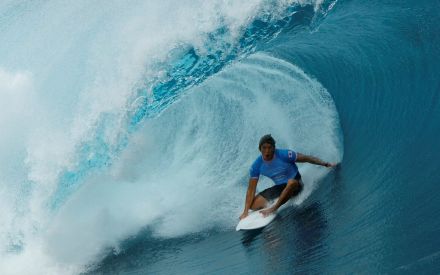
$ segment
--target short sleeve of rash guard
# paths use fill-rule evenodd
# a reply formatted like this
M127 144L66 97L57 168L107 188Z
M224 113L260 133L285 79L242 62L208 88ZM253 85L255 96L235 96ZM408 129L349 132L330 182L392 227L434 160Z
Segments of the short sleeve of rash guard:
M297 158L297 153L295 151L291 150L280 150L280 154L283 160L290 163L295 163L295 162Z
M250 172L250 178L256 178L258 179L260 175L260 161L259 163L257 159L252 165L249 172Z

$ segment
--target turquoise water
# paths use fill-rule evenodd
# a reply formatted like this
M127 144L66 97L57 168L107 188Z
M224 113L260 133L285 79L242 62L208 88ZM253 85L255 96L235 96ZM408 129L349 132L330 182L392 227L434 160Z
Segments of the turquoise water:
M224 3L220 1L103 3L78 2L69 6L59 3L5 1L0 7L0 125L3 130L0 140L0 246L2 274L55 273L125 274L336 273L438 273L440 269L438 232L440 208L438 190L440 171L436 156L440 149L437 136L440 131L440 38L438 1L340 1L256 1ZM271 132L279 145L341 164L331 171L305 164L299 167L305 182L304 192L280 212L279 217L265 229L252 232L235 232L235 225L243 206L249 165L258 154L257 143L260 136ZM271 184L263 180L260 189Z

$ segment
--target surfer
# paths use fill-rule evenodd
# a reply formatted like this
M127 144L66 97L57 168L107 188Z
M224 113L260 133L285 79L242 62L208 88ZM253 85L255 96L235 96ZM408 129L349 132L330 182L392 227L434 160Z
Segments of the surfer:
M303 184L296 162L305 162L330 168L335 166L336 164L323 161L315 157L298 153L291 150L275 148L275 140L270 134L262 136L259 143L259 148L261 155L255 160L250 169L250 177L247 191L244 212L240 215L240 220L247 216L249 209L255 210L259 210L267 207L269 201L279 198L272 207L262 210L261 213L266 216L272 213L291 198L299 194L303 188ZM264 190L255 196L256 187L260 174L268 177L274 181L275 185Z

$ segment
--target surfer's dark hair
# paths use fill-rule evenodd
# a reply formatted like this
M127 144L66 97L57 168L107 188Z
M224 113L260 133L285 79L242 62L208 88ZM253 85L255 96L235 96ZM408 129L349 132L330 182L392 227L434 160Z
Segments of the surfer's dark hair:
M276 143L274 139L271 135L272 134L268 134L261 137L261 138L259 142L259 149L260 151L262 146L265 142L266 143L270 144L275 147L275 143Z

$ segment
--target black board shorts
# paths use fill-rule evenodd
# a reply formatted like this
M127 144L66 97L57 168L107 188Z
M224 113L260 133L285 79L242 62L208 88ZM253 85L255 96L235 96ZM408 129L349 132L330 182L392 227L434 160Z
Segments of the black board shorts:
M270 201L275 199L279 197L284 189L287 185L287 183L283 183L285 184L278 184L266 189L259 193L257 193L266 199L266 200ZM301 180L301 176L299 172L298 172L295 177L295 179L299 181L300 185L300 186L299 190L292 196L295 196L301 192L303 188L303 185Z

